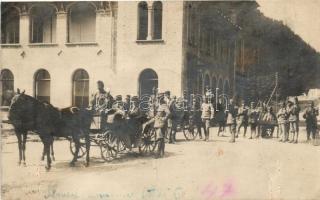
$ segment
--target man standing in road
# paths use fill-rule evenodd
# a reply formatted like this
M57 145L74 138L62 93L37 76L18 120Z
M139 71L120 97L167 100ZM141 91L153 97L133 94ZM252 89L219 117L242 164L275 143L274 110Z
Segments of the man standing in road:
M256 138L257 136L257 125L259 116L259 112L258 109L255 108L254 102L251 102L250 107L248 111L248 120L250 127L251 131L250 134L250 138L248 139Z
M280 142L287 142L288 140L288 135L286 130L287 126L287 123L288 115L285 102L283 102L282 105L277 114L278 124L279 131L280 137Z
M290 143L298 143L299 129L299 116L300 108L298 104L298 100L299 99L295 98L294 103L290 102L289 107L289 115L290 131L292 134L292 141L291 139Z
M112 107L113 102L113 98L110 93L110 90L108 89L105 90L104 88L104 84L103 82L99 80L97 83L98 92L97 93L93 95L93 98L91 102L92 108L99 116L100 114L100 127L104 127L104 126L106 122L106 118L109 111Z
M237 132L236 136L237 138L240 133L241 126L242 127L244 127L244 130L243 137L246 137L246 133L248 124L248 111L246 107L245 108L245 104L244 101L239 109L238 107L237 122Z
M237 108L232 98L231 100L230 98L228 108L226 111L227 115L227 123L226 123L229 128L230 134L231 134L231 138L229 142L233 143L235 142L236 126L236 122Z
M159 93L158 96L159 100L159 104L156 109L156 113L154 118L148 121L146 124L147 125L154 123L154 128L156 132L156 139L158 147L157 151L156 158L160 158L164 156L165 144L165 140L164 142L166 130L166 125L170 112L165 100L164 101L164 97L163 93Z
M202 125L204 129L205 139L203 140L207 141L209 140L209 136L210 120L212 120L214 116L214 108L212 104L209 101L210 96L204 96L204 101L201 106L202 113L201 116L202 121Z
M310 140L310 135L312 135L312 139L315 140L316 133L317 127L317 117L319 114L319 110L314 108L314 102L311 102L309 106L306 110L304 114L303 115L304 120L305 118L306 124L307 138L307 142L311 141Z

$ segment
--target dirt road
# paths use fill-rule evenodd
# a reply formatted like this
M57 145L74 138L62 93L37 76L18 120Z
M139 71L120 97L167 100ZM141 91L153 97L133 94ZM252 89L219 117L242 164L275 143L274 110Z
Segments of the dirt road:
M304 143L305 137L305 131L302 127L299 144L280 143L275 139L259 139L250 140L246 138L239 138L234 145L228 142L229 137L217 137L215 127L211 131L211 140L207 142L197 140L189 142L185 141L181 133L178 134L179 142L174 145L170 144L166 145L166 156L162 159L155 159L151 157L142 157L135 153L128 154L111 163L105 163L100 157L100 153L97 147L92 147L91 160L91 167L85 168L83 159L73 168L68 166L71 156L69 149L69 144L66 140L55 141L54 146L56 159L50 172L46 172L44 168L44 162L40 161L42 146L41 142L31 141L27 143L27 166L17 166L18 150L15 136L2 137L2 198L6 200L13 199L56 199L60 200L67 199L95 199L99 200L116 199L135 200L144 199L148 200L157 199L179 199L183 200L192 199L202 200L221 199L320 199L320 147ZM30 140L37 137L31 135Z

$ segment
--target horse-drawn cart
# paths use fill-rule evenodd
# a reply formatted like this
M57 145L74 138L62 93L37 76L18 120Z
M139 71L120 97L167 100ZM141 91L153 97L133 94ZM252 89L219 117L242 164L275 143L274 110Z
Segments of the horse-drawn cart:
M94 115L89 134L90 139L90 146L96 146L100 148L101 158L106 161L109 162L119 157L120 155L132 150L132 148L138 148L141 155L147 155L153 153L155 149L157 141L155 131L152 127L148 131L143 131L143 124L147 121L146 117L142 115L134 119L127 119L122 115L118 113L114 113L102 118L100 114ZM84 135L80 139L80 147L79 149L78 158L85 156L87 152L85 140ZM75 155L75 144L73 140L70 140L70 150L73 155Z

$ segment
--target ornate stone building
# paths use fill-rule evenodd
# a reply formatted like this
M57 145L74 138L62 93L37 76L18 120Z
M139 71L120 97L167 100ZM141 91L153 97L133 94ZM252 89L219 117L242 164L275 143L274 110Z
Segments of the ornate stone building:
M176 95L181 95L185 89L189 94L194 93L203 94L206 86L224 91L231 95L234 89L234 70L241 56L240 39L241 28L234 23L231 18L226 16L215 2L144 1L136 2L9 2L1 4L1 85L2 105L8 105L7 97L14 88L20 88L39 99L49 101L55 106L62 107L73 105L82 106L87 106L92 95L96 90L96 82L100 80L104 81L106 87L110 88L112 94L122 94L141 95L151 93L153 88L157 86L161 91L169 90Z

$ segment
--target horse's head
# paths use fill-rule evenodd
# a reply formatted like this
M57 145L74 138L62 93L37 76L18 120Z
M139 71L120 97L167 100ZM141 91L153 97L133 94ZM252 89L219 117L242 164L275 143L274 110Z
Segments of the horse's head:
M32 102L28 100L28 95L25 95L25 91L22 92L21 93L19 89L17 91L11 100L10 106L9 109L9 118L12 118L13 116L17 116L23 113L25 110L24 108L29 106L28 102Z

